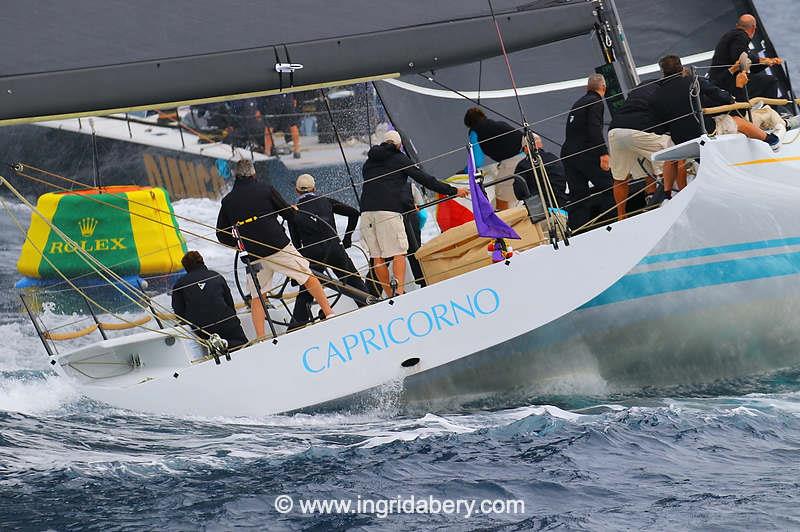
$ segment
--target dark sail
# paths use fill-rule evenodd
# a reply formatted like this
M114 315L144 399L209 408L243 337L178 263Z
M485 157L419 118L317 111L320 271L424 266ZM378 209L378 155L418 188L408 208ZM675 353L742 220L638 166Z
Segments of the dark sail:
M683 57L702 54L694 64L707 65L719 37L734 26L740 13L757 13L749 0L677 0L666 2L662 0L616 0L621 19L637 67L652 66L642 78L656 77L658 58L667 54L677 54ZM586 35L510 54L511 63L520 93L537 92L521 97L525 113L534 130L544 135L546 147L557 153L564 134L565 118L570 107L584 92L586 77L603 62L596 36ZM462 122L464 111L473 104L418 75L410 75L397 80L414 86L401 86L392 79L375 83L393 123L408 141L407 147L429 172L441 177L463 169L466 160L464 150L442 157L438 155L465 145L467 132ZM433 78L447 87L471 92L470 96L479 97L482 103L508 117L509 123L522 123L513 96L505 63L500 56L491 59L436 71ZM760 33L753 41L758 44L763 39L769 55L774 55L774 50L761 24ZM569 87L545 85L560 82ZM496 91L505 90L501 98Z
M0 14L0 48L6 51L0 58L0 122L29 121L37 117L72 115L256 95L293 86L300 87L411 73L460 64L498 55L495 32L486 0L414 0L395 5L367 0L332 2L301 0L267 3L251 0L224 3L208 0L142 0L135 2L119 0L88 0L76 3L52 1L30 3L17 1L6 4ZM495 0L494 6L509 49L518 50L589 32L593 24L592 5L584 0L558 2L551 7L527 0ZM296 63L304 66L291 75L275 72L276 63Z

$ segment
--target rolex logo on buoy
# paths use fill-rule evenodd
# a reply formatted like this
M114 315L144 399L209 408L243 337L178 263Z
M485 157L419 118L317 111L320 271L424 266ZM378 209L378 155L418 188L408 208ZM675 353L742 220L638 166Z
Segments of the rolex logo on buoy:
M82 237L92 237L99 222L96 218L86 217L81 219L80 219L78 223Z

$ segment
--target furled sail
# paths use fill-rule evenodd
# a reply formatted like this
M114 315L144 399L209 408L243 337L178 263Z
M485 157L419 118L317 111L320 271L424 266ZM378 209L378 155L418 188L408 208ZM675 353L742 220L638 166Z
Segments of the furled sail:
M437 70L433 75L434 83L419 75L408 75L375 83L392 122L403 135L411 155L423 164L428 171L440 177L459 172L463 167L464 151L445 156L439 155L463 146L468 135L462 121L465 110L474 105L449 89L456 89L501 113L519 125L521 121L503 57ZM634 60L643 78L658 76L657 60L663 55L676 54L686 58L685 63L709 64L715 45L722 34L735 26L738 15L747 12L757 15L755 8L749 0L677 0L666 2L662 0L615 0ZM587 76L603 61L595 35L581 35L564 41L510 53L510 60L527 119L535 130L544 136L546 148L558 153L563 138L566 116L573 102L584 93ZM759 34L752 41L767 50L767 55L776 55L763 26L759 23ZM782 71L776 71L780 83L787 85ZM493 119L499 116L487 113Z
M13 0L5 3L0 14L0 47L7 52L0 56L0 124L40 119L251 96L290 88L304 88L412 73L466 63L497 55L496 37L486 0L410 0L397 5L366 0L323 2L312 0L266 3L250 0L222 3L210 0L139 0L89 0L74 2ZM518 50L589 32L593 24L592 3L585 0L567 0L546 5L528 0L495 0L494 7L509 50Z

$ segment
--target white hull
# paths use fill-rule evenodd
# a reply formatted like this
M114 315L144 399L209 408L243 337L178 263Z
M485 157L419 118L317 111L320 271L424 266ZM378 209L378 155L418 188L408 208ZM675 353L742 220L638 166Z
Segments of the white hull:
M775 157L765 144L733 136L706 142L699 178L662 208L574 238L569 247L542 246L514 256L510 265L499 263L397 298L280 337L276 346L267 341L234 354L232 362L189 364L184 341L170 346L152 332L136 336L149 342L110 340L59 358L58 370L77 380L86 396L120 407L144 411L211 416L254 416L311 407L404 380L407 400L436 400L523 389L527 391L594 393L652 386L693 383L740 376L795 364L800 358L800 337L797 333L798 282L800 239L800 220L793 214L800 197L800 164L790 156L800 154L800 146L784 145L781 161L740 166L731 164ZM117 377L87 379L69 369L68 362L112 354L127 361L135 351L142 364ZM416 357L420 362L406 369L401 364Z

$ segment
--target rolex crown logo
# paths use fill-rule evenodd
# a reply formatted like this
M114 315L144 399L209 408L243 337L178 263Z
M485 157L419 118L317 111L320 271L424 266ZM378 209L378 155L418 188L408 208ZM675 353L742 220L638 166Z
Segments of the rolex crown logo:
M82 237L92 237L98 224L99 223L97 219L88 217L86 217L79 220L78 223L81 233Z

